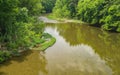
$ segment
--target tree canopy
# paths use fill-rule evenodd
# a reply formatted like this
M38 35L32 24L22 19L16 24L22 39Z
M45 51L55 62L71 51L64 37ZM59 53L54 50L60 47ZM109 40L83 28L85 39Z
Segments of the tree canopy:
M41 14L43 6L42 8L42 6L40 2L40 0L0 0L0 62L4 61L9 55L10 54L5 52L7 51L14 52L18 52L19 49L23 49L22 50L26 49L31 46L32 46L39 41L42 34L43 30L44 27L42 22L38 22L36 18L36 14L37 15Z
M77 18L77 19L87 23L92 24L92 25L101 27L102 29L111 31L120 32L120 0L57 0L54 9L53 7L53 12L54 16L62 18Z

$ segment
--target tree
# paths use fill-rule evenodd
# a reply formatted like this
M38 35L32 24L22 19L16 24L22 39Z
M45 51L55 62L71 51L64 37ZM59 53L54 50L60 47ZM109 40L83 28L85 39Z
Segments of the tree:
M55 6L56 0L42 0L41 2L43 7L44 7L45 12L47 13L51 13L54 6Z
M33 46L37 43L40 42L41 37L43 32L44 26L45 25L41 22L38 22L35 16L41 14L42 10L42 6L40 2L40 0L0 0L0 47L1 45L0 50L0 63L6 60L11 54L15 55L17 51L18 53L20 49L24 50L29 48L27 47ZM27 3L29 4L24 4Z
M19 6L21 7L25 7L30 11L28 13L31 15L40 15L43 11L43 7L41 3L41 0L18 0L20 1Z
M98 26L98 24L100 28L101 27L106 30L115 31L120 32L120 20L119 22L120 16L120 12L119 14L120 10L120 4L119 6L120 1L118 0L91 0L93 1L89 0L80 0L77 7L77 15L78 19L82 20L82 21L95 25L93 26Z
M64 17L71 18L75 17L76 13L76 8L78 1L79 0L57 0L54 8L53 9L53 14L57 17Z

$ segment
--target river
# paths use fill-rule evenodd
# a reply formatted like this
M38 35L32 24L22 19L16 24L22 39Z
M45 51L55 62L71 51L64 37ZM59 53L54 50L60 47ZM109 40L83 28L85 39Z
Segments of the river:
M56 42L52 47L48 48L45 52L35 51L29 51L25 53L24 52L24 56L18 57L16 57L12 59L8 62L4 63L5 64L0 65L0 75L120 75L120 63L119 65L120 59L120 34L118 33L112 33L100 30L99 28L94 27L86 25L74 23L51 23L51 22L46 24L45 31L49 33L56 38L57 41Z

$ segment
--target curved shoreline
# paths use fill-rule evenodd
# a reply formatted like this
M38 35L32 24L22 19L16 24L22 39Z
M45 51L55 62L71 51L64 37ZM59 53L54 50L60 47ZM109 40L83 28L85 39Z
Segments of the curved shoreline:
M83 22L82 22L78 20L69 19L63 18L64 19L60 18L49 18L49 16L40 16L39 19L40 20L44 22L45 23L85 23Z
M42 37L40 41L42 41L38 44L33 45L35 46L29 47L28 49L24 49L9 51L5 50L0 52L0 58L1 56L0 60L0 64L6 61L14 56L21 56L21 52L22 53L26 51L33 50L44 51L48 48L52 46L56 41L56 39L54 37L47 33L43 33Z
M47 48L51 47L56 42L56 39L53 36L50 35L51 34L45 33L46 36L43 36L44 37L43 40L45 41L40 44L37 45L37 47L33 47L33 48L31 48L31 50L39 50L39 51L45 51ZM47 37L48 36L48 37Z

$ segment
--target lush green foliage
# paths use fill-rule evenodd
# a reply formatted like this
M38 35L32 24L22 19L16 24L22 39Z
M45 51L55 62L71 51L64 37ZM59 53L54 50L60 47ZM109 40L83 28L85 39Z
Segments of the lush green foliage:
M57 0L55 6L53 10L53 14L57 17L62 17L60 18L67 17L67 18L74 17L75 16L77 4L78 2L78 0Z
M0 50L0 63L3 62L9 58L10 58L10 53L8 52L1 52Z
M80 0L78 4L77 11L78 9L77 15L78 19L82 20L83 21L88 23L95 24L99 25L100 23L100 27L102 24L102 28L106 30L108 30L120 32L120 20L119 22L120 18L120 4L119 6L120 1L118 0L106 0L108 1L104 0L93 0L95 1L87 0Z
M28 13L31 15L41 15L39 14L43 12L43 7L41 3L42 3L41 0L19 0L19 6L21 7L25 7L30 11Z
M2 51L9 52L11 53L9 54L14 54L14 52L18 52L20 50L25 50L37 43L41 38L42 32L43 32L44 24L41 22L37 21L37 19L38 18L34 17L42 12L42 7L40 1L41 0L0 0L0 62L4 61L8 56Z
M41 0L42 4L42 6L43 6L46 13L51 13L54 6L55 6L56 0Z
M101 4L104 0L94 0L96 1L92 0L93 1L89 0L80 0L78 4L77 11L78 9L77 13L78 19L80 19L85 22L93 24L98 23L100 18L101 18L99 12L100 14L100 10L104 8L103 7Z
M120 18L120 0L57 0L55 6L53 10L53 13L55 17L64 18L76 18L81 20L82 21L92 24L92 25L101 27L103 29L113 31L120 32L120 20L119 22Z
M120 0L110 0L112 1L107 1L103 4L106 4L104 5L104 9L100 12L102 14L101 18L102 16L102 19L100 19L100 23L104 24L103 25L102 27L104 28L102 29L109 30L120 32Z

